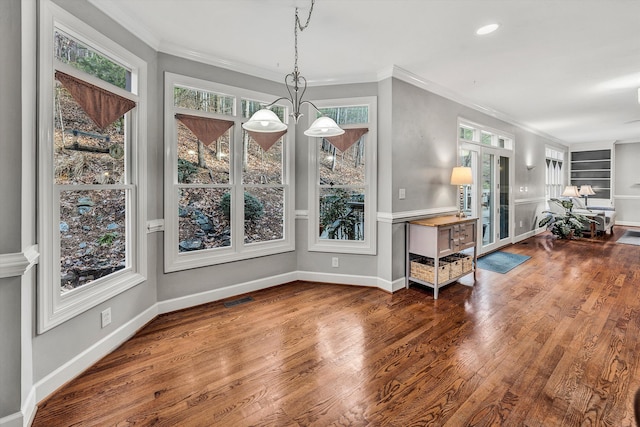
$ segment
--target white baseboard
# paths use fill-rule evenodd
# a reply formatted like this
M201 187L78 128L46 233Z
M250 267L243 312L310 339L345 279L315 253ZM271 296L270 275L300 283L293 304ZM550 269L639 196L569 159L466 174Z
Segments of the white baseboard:
M406 278L402 277L391 282L391 288L390 292L392 293L405 288L406 286Z
M538 228L538 229L527 232L514 237L514 239L513 243L517 243L526 239L534 236L541 233L546 230L543 228Z
M23 422L24 426L31 426L36 414L37 407L36 392L36 388L32 387L24 403L23 403L21 412L23 415Z
M405 286L405 278L400 278L393 281L389 281L378 277L371 276L351 275L332 273L322 273L306 271L297 271L297 280L314 281L324 283L336 283L344 285L374 287L378 288L387 292L392 293L404 288Z
M41 401L63 385L77 376L132 336L147 323L160 314L191 307L210 302L299 280L371 287L375 287L391 293L404 288L405 278L400 278L391 282L374 276L367 276L300 271L296 271L204 292L196 294L158 302L139 315L69 361L48 375L36 384L27 403L21 412L0 419L0 427L23 427L23 419L30 421L35 414L36 403Z
M133 335L146 324L157 316L158 312L157 304L155 304L119 328L67 362L38 382L35 386L36 389L35 398L37 402L41 401L67 382L74 378L87 369L93 364L119 346Z
M614 226L617 225L627 226L640 227L640 222L628 221L622 221L616 220Z
M312 281L326 283L335 283L339 284L372 287L378 287L378 278L373 276L350 275L334 273L325 273L306 271L297 271L297 280Z
M22 412L19 412L0 418L0 427L23 427L27 424L24 424L24 417Z
M0 418L0 427L27 427L31 425L35 416L36 410L36 400L35 387L32 387L28 395L26 400L22 405L21 411L4 417Z
M158 314L166 313L203 304L234 296L243 294L290 282L297 279L295 272L292 272L239 284L186 296L158 302L157 304Z

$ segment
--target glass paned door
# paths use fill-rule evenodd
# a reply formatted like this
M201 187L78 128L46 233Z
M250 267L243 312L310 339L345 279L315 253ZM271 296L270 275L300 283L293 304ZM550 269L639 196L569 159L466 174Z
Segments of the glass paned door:
M477 217L477 213L476 192L477 186L473 184L471 185L466 185L462 186L462 194L459 194L458 204L460 205L459 208L467 217ZM475 177L477 169L477 164L478 152L470 149L461 148L460 153L460 165L466 167L471 167L473 172L474 177ZM474 178L474 183L477 182L477 178Z
M495 235L494 230L495 222L495 197L496 193L495 189L496 185L494 171L495 155L490 153L483 152L482 157L481 192L480 200L481 206L481 218L482 248L492 245L495 241Z
M509 217L510 211L509 207L510 203L510 190L509 173L510 166L509 157L501 156L499 158L499 192L500 196L499 217L500 228L499 229L499 240L509 239L510 235L509 231L510 227Z

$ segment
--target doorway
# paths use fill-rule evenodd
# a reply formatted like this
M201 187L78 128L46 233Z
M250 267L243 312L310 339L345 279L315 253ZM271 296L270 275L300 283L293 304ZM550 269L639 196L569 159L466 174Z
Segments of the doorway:
M513 203L511 195L512 169L512 155L511 150L468 144L463 144L460 149L460 165L471 167L474 175L474 184L464 187L462 208L466 215L479 218L478 237L479 246L478 250L480 254L493 251L512 242L512 215Z

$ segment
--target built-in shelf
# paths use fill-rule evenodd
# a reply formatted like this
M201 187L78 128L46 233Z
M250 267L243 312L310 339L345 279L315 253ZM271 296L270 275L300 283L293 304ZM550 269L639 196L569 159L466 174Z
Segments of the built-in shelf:
M571 171L570 175L571 179L571 184L579 187L582 185L591 185L596 193L593 197L600 199L611 199L611 165L612 161L610 148L602 150L578 151L571 152L571 160L570 158Z

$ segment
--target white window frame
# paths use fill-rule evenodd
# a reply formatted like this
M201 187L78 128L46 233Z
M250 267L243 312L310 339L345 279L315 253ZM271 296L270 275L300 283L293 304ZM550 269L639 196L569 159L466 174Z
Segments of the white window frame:
M308 251L358 254L375 255L377 250L376 242L377 238L377 96L312 101L319 108L345 107L367 105L369 112L369 122L340 126L346 129L367 126L368 132L364 135L365 141L365 196L364 215L365 219L364 232L364 240L357 241L349 240L321 239L318 234L319 226L319 184L317 150L318 138L309 137L309 163L308 204L309 208L308 221ZM308 116L308 127L316 116L313 109Z
M514 136L504 131L470 121L463 118L458 118L458 125L457 130L458 140L460 144L465 143L470 143L488 147L492 147L512 151L514 150L515 140ZM465 139L460 137L460 128L464 128L473 131L473 139L471 140ZM491 134L491 144L486 144L482 142L482 134ZM504 147L500 147L500 139L504 140Z
M565 177L568 164L566 150L561 150L555 147L545 146L545 195L547 200L560 197L565 187L566 183ZM552 160L562 162L562 167L559 169L556 168L550 169L547 164L547 160L554 161Z
M38 271L38 333L44 332L146 280L147 274L145 222L146 218L145 195L147 122L146 89L147 66L146 62L53 3L49 0L43 0L40 4L39 67L39 145L38 237L41 256ZM59 203L55 195L72 188L68 186L61 189L55 185L53 152L54 114L51 97L54 92L54 69L62 69L67 73L135 101L137 106L130 112L130 137L126 143L127 181L123 186L128 195L127 204L127 267L62 295L60 289ZM53 56L54 29L58 29L80 41L88 47L122 64L131 70L132 92L121 90L99 79L57 61ZM107 186L93 185L83 185L77 190L90 190L111 189Z
M242 123L249 118L242 118L239 104L242 98L269 104L275 96L173 73L165 72L164 101L165 168L164 173L164 212L165 220L164 243L164 272L171 272L276 254L295 250L295 211L294 188L295 128L290 125L288 131L283 137L283 181L285 206L283 212L283 239L262 242L244 243L244 221L243 196L245 184L242 183L242 156L237 154L242 153ZM231 210L232 220L231 246L180 253L178 249L179 242L178 231L179 220L178 213L177 139L177 131L175 115L178 112L235 121L231 129L230 148L231 166L230 186L234 203ZM236 97L232 115L211 113L174 107L174 89L176 85ZM194 185L200 188L207 185ZM285 104L278 104L288 109Z

